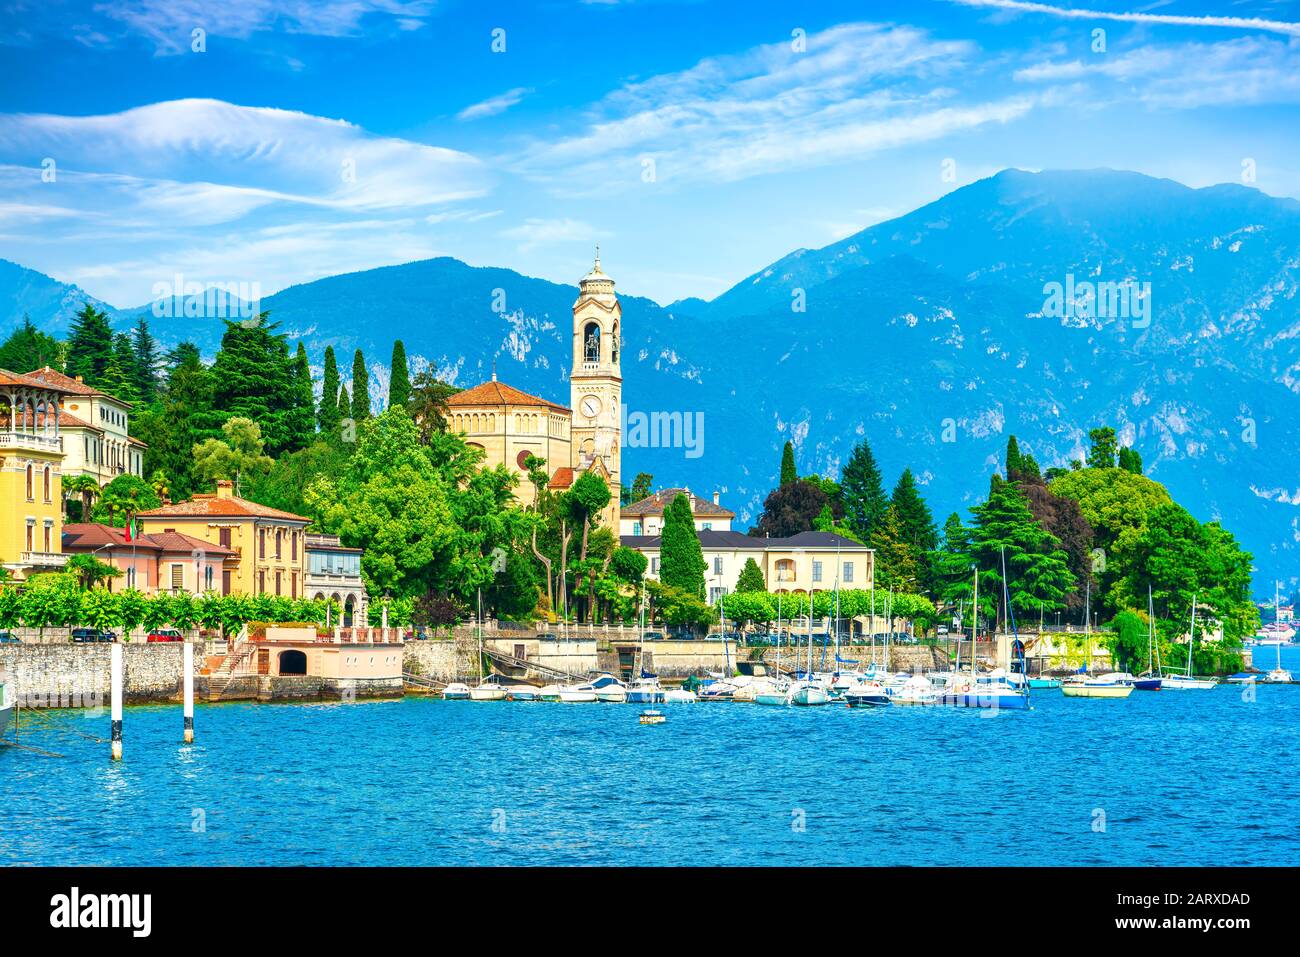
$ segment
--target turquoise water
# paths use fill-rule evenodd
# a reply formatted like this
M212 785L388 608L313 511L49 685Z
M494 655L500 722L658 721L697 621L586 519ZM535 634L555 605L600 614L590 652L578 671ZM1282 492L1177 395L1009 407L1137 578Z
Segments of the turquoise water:
M59 760L0 748L0 863L45 865L448 864L1282 865L1300 860L1298 828L1300 686L1257 687L1253 702L1232 686L1201 693L1135 693L1125 701L1064 699L1058 692L1035 693L1033 711L996 715L956 709L782 709L726 704L667 706L667 724L641 727L636 706L449 702L424 699L350 704L199 706L196 745L181 745L181 712L174 706L132 708L125 715L125 761L111 764L107 746L64 733L31 732L22 741L63 753ZM56 711L57 725L108 737L108 717ZM1300 673L1300 649L1287 649L1288 665Z

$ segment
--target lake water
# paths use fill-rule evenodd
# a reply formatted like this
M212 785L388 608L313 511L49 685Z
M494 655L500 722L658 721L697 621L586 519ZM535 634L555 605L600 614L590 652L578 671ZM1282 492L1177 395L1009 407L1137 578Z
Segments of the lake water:
M767 708L736 704L669 705L664 726L640 726L638 706L447 702L425 699L349 704L198 706L196 745L184 747L179 706L131 707L125 714L125 761L110 763L107 744L51 731L24 733L23 742L60 752L58 760L0 747L0 863L45 865L450 864L1277 865L1300 861L1300 686L1257 687L1253 697L1226 685L1209 692L1139 693L1120 701L1065 699L1056 691L1035 692L1032 711L997 715L958 709ZM108 737L108 716L64 711L49 715L58 726ZM1285 649L1285 664L1300 674L1300 648Z

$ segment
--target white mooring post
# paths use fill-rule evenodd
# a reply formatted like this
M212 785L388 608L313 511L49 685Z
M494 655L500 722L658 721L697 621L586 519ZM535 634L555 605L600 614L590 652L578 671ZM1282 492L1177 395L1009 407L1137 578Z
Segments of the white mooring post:
M115 642L110 645L111 666L111 760L122 760L122 727L123 679L122 647L120 643Z
M193 656L193 645L187 640L184 645L183 652L183 702L184 724L183 739L186 744L194 743L194 719Z

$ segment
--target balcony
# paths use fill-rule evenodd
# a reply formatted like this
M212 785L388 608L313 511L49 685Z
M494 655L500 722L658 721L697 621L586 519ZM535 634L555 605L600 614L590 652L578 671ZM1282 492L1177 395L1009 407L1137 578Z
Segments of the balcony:
M28 551L20 553L20 563L25 566L36 567L62 568L66 565L68 558L67 554L47 552Z
M26 432L0 431L0 448L18 449L42 452L58 452L62 450L62 436Z

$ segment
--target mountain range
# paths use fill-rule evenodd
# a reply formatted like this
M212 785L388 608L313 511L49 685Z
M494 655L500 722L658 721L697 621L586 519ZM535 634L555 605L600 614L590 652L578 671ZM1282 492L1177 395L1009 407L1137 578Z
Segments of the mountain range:
M623 473L652 472L658 485L685 485L703 494L719 489L741 524L754 519L776 478L781 444L792 439L801 471L834 476L856 440L868 438L890 482L910 464L940 520L981 500L1010 433L1047 468L1083 456L1088 428L1109 423L1143 455L1147 471L1202 520L1219 519L1255 554L1260 595L1273 576L1294 584L1300 539L1300 485L1291 456L1300 452L1300 203L1234 184L1197 189L1135 173L1106 170L1031 172L1007 170L818 250L797 249L712 300L686 299L667 306L622 294L625 396L629 411L704 413L704 454L689 458L681 448L625 448ZM415 366L430 365L455 384L470 386L490 376L565 403L575 287L441 258L320 279L283 290L261 302L292 340L303 339L314 364L332 344L346 373L353 348L362 347L372 365L372 393L381 401L392 339L402 338ZM0 335L28 314L60 334L86 294L32 271L0 260ZM224 327L220 320L150 319L163 343L190 338L211 354ZM1113 282L1137 293L1133 309L1087 310L1083 283ZM1075 291L1074 309L1052 310L1052 284ZM100 304L122 328L148 307L117 309Z

